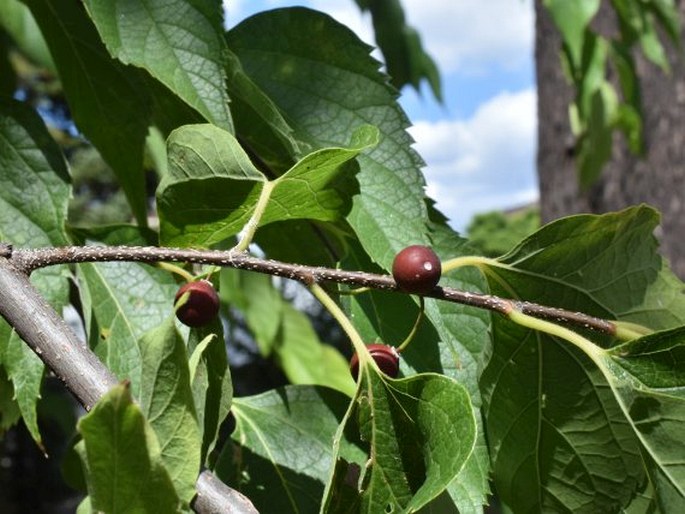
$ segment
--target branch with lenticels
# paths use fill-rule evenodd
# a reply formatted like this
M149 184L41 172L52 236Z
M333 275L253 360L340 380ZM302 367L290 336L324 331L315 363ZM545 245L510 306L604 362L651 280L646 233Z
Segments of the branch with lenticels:
M36 269L52 265L87 262L130 261L148 263L167 262L183 262L230 267L288 278L307 284L323 282L333 282L350 286L392 291L399 290L392 276L362 272L301 265L254 257L246 252L153 247L113 246L77 246L12 250L5 245L5 249L0 251L0 256L4 252L17 268L27 273ZM424 296L489 310L505 315L512 311L517 311L539 318L588 329L616 336L616 325L610 321L580 313L523 301L506 299L491 295L463 291L452 288L438 286Z

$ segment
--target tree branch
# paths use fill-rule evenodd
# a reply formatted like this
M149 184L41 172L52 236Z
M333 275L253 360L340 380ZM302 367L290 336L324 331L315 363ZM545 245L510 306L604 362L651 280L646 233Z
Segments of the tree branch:
M13 253L9 245L0 245L0 314L39 357L64 383L67 388L88 411L118 380L95 355L73 332L30 282L27 275L6 258ZM201 514L257 514L257 511L247 498L224 484L207 470L201 472L196 483L197 495L193 503L194 510Z
M16 267L28 273L39 268L57 264L106 261L132 261L150 263L164 261L185 262L237 268L296 280L306 284L314 282L332 282L357 287L367 287L380 290L399 291L392 276L355 271L350 271L286 263L274 260L256 258L244 252L151 247L107 246L69 246L63 247L12 250L10 257ZM532 316L592 330L616 336L616 325L610 321L580 313L523 301L505 299L491 295L469 292L438 286L425 296L484 309L506 315L514 309Z
M62 381L83 406L86 410L90 410L100 397L119 382L104 364L91 352L33 286L26 275L15 268L7 259L0 257L0 314L39 357Z
M197 494L192 503L192 507L195 512L203 514L259 514L249 499L237 491L229 487L210 472L205 470L200 474L196 484Z

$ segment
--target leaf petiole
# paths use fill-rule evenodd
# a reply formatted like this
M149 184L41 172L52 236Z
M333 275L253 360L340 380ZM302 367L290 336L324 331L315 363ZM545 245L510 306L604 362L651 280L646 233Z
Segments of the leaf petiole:
M509 269L509 266L491 258L473 255L474 256L463 256L457 257L447 260L442 263L442 272L443 274L458 268L468 266L474 266L478 268L482 271L489 266Z
M602 357L605 351L581 335L567 328L548 321L525 314L520 311L514 309L507 313L508 318L519 325L535 330L559 337L571 343L581 350L593 360L600 369L604 370L604 366Z
M614 321L613 323L615 327L615 337L622 341L627 341L648 335L654 332L653 330L641 325L623 321Z
M371 356L362 338L347 316L335 302L318 283L314 282L309 287L312 293L331 314L338 322L343 330L350 339L355 351L358 355L361 369L364 362L370 362L373 366L377 365Z
M175 264L170 263L161 261L156 263L156 266L160 268L178 275L183 278L187 282L191 282L196 279L192 274L183 268Z
M278 181L265 181L251 217L242 229L239 243L232 249L239 252L246 251L253 239L262 217L265 211L272 193Z
M423 318L425 307L425 301L423 296L419 296L420 308L419 313L409 333L405 339L401 344L396 347L397 352L400 353L405 349L412 340L416 334L421 322Z

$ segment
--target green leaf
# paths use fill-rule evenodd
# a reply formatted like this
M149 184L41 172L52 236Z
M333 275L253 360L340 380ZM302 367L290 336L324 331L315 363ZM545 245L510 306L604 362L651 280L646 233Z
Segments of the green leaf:
M133 401L129 387L125 384L120 384L111 389L78 424L78 429L83 438L82 458L87 469L88 491L93 510L115 514L126 512L179 512L180 501L168 472L165 468L156 436L137 405Z
M623 2L615 2L613 6L618 16L622 39L631 45L639 41L645 57L667 72L669 68L669 63L659 37L656 32L655 20L666 21L665 28L670 31L669 22L658 14L665 14L670 7L672 13L674 8L673 3L669 1L663 2L659 1L637 2L633 1ZM654 3L662 3L664 10L654 9Z
M123 224L85 226L69 226L69 232L79 245L83 245L95 242L105 245L114 246L151 246L155 244L157 237L157 233L148 227L142 227L125 223Z
M36 409L37 403L41 396L41 387L43 379L44 367L43 363L24 341L2 320L2 325L0 329L0 362L4 367L11 382L14 390L14 399L26 426L34 439L42 448L42 440L38 425L38 419Z
M2 230L0 239L18 246L28 246L35 247L66 244L68 240L64 229L68 200L71 193L70 181L66 165L60 149L51 137L41 119L33 109L23 103L8 99L0 99L0 226ZM59 270L51 274L58 277L63 271Z
M266 183L264 175L255 168L235 138L225 131L211 125L193 125L179 128L171 134L168 143L169 173L158 189L157 197L163 243L176 246L210 246L238 233L250 219ZM283 175L270 183L273 189L265 211L260 221L261 225L280 220L307 218L328 221L338 219L349 210L349 194L342 195L336 181L355 171L351 162L361 151L376 143L377 132L373 127L365 126L356 131L348 148L329 148L314 152L303 158Z
M426 230L427 213L423 199L425 182L420 170L423 162L411 148L412 140L406 131L409 122L396 100L397 93L387 82L387 77L378 71L379 64L369 56L370 48L351 31L324 14L302 8L288 8L261 13L246 20L227 33L228 46L238 57L247 75L270 97L293 128L295 137L303 151L334 146L346 145L350 134L359 126L371 123L380 129L380 140L377 146L362 153L358 158L361 171L357 176L361 193L354 197L353 206L347 218L371 258L388 270L396 252L412 243L427 243ZM266 39L263 34L273 35Z
M682 440L682 427L685 422L685 328L679 327L628 342L609 351L599 353L597 363L604 373L626 417L639 438L641 451L652 483L655 487L655 498L662 512L676 512L685 509L685 446Z
M21 417L21 412L15 399L14 388L12 383L7 376L4 368L0 366L0 438L4 438L5 432L15 424ZM3 331L4 326L0 331Z
M0 240L9 242L19 247L61 246L68 243L64 225L71 188L66 166L60 150L33 109L17 101L0 98ZM39 397L44 367L41 360L17 337L4 320L0 320L0 360L13 384L17 402L28 429L36 441L40 441L36 415L36 402ZM58 312L68 303L68 284L66 266L54 266L31 273L31 282Z
M350 229L341 230L332 224L307 220L291 220L287 221L276 222L260 227L255 236L255 243L271 258L287 262L295 262L306 265L335 267L345 252ZM313 244L314 240L318 244Z
M225 49L222 24L223 20L220 3L209 0L188 0L175 4L172 9L167 2L160 0L147 0L133 3L123 0L105 2L86 0L86 7L110 53L122 62L143 68L211 122L228 130L233 130L228 97L224 85L226 81L223 53Z
M586 37L585 49L583 57L582 68L577 72L578 76L573 78L577 86L577 92L575 102L581 116L583 123L587 124L592 112L594 99L597 93L603 88L612 87L607 81L606 76L606 68L609 55L609 46L607 41L602 37L589 33Z
M493 318L494 350L481 381L485 402L486 425L496 489L503 502L514 511L613 511L627 506L636 494L645 491L647 477L643 465L640 442L604 375L589 358L564 341L517 325L499 315ZM647 207L635 207L622 212L600 216L582 215L561 219L542 228L500 259L500 264L484 267L493 294L646 325L656 329L682 325L685 318L685 300L680 283L672 275L656 252L656 242L652 234L658 220L657 212ZM588 332L586 336L602 345L611 344L606 338Z
M250 215L250 207L256 204L262 184L267 180L254 166L233 136L224 130L212 125L187 125L173 131L167 140L168 172L157 189L157 205L161 229L160 239L163 244L177 246L185 244L208 244L221 241L238 232Z
M246 322L262 355L267 356L271 355L276 349L276 340L282 321L285 302L280 293L273 284L271 276L247 272L241 270L224 268L221 272L221 280L220 295L223 301L236 307L242 311Z
M77 266L79 292L87 336L91 347L116 375L131 380L134 393L138 393L141 368L140 353L137 341L144 333L161 324L173 310L173 298L179 286L170 274L150 265L128 262L83 264ZM150 230L131 225L112 225L112 226L70 229L81 244L93 244L141 246L155 243L156 234Z
M679 12L675 3L671 0L653 0L647 2L644 6L645 10L654 15L670 38L674 45L681 45L680 39L681 25Z
M79 504L76 511L76 514L93 514L93 510L90 498L91 497L87 496L83 498L83 499Z
M561 33L564 44L574 68L579 68L581 64L581 60L584 47L587 27L598 11L600 6L600 0L579 0L570 2L565 0L544 0L544 5L549 11L553 19L555 24Z
M147 222L147 205L143 167L143 148L150 118L150 103L141 75L117 62L109 55L81 4L77 2L63 2L52 0L26 0L45 37L56 64L73 119L79 129L98 150L113 170L128 199L139 225L145 226Z
M650 20L644 25L640 38L640 42L643 53L650 61L660 67L663 71L668 72L670 69L668 58L659 38L654 25Z
M508 268L488 269L488 281L491 287L496 276L504 276L514 290L533 291L542 304L572 309L571 305L576 305L588 314L641 324L655 330L670 328L685 324L685 298L682 293L682 284L668 268L663 258L657 254L658 243L653 234L659 222L659 214L653 208L643 205L604 215L580 215L568 217L543 227L498 260ZM529 296L519 296L534 302Z
M155 431L160 447L162 460L174 484L176 492L185 505L189 505L195 493L195 483L200 470L201 458L201 437L195 412L185 343L176 328L173 314L164 323L143 335L139 342L142 364L140 392L137 396L141 407L141 411Z
M92 306L93 320L87 320L86 327L91 346L101 359L115 375L122 379L130 379L134 393L139 391L142 370L141 353L137 341L144 333L161 324L170 314L173 308L173 299L178 286L167 272L146 265L135 263L111 262L110 263L80 264L77 269L80 287L80 293L84 303Z
M349 397L329 388L306 386L287 386L260 395L235 399L232 409L237 423L233 438L237 452L228 446L223 455L216 472L227 483L238 484L242 493L249 497L260 512L299 513L318 513L324 487L332 461L332 440L349 404ZM365 453L352 443L340 441L341 453L348 461L364 459Z
M406 23L403 9L399 0L356 0L362 11L370 11L372 19L376 41L383 54L387 69L394 86L399 89L408 84L420 91L420 81L426 79L431 87L434 96L441 102L442 100L439 72L435 63L429 55L424 51L417 31Z
M4 0L0 5L0 24L11 37L15 44L33 61L53 72L56 70L52 57L39 28L28 7L18 0Z
M622 130L631 151L636 154L644 153L645 147L642 135L642 100L634 54L628 46L615 42L612 46L613 63L616 68L620 82L622 95L624 102L618 106L618 113L617 126Z
M293 165L301 154L299 147L293 136L293 131L276 106L271 100L249 77L244 71L239 61L235 55L229 52L227 67L228 78L227 85L228 91L232 99L231 110L235 119L236 132L242 141L243 147L248 148L259 156L259 159L279 176Z
M635 45L639 43L645 57L666 72L669 70L669 60L662 44L658 29L663 29L675 46L680 46L680 18L677 7L672 0L652 0L640 1L630 0L609 2L617 20L618 30L610 39L598 35L590 25L600 6L599 0L543 0L562 36L565 62L576 87L576 99L571 111L571 122L576 136L581 136L578 145L580 149L577 161L581 185L586 188L597 179L602 168L611 155L613 133L618 127L626 134L630 150L637 154L644 152L644 144L642 132L642 107L639 92L639 78L633 63ZM608 63L609 59L619 73L624 98L618 98L610 79ZM616 52L608 54L606 50L610 45Z
M208 335L194 347L189 362L191 385L198 422L202 435L202 462L205 463L207 456L213 449L217 441L220 426L228 414L230 409L233 396L233 386L227 359L225 342L218 321L215 326L218 334L212 333ZM191 337L197 332L191 331ZM215 328L210 325L209 330Z
M677 328L657 333L627 342L609 350L608 354L617 365L639 380L640 383L648 389L657 390L663 390L666 395L683 395L685 391L685 328L677 326ZM612 365L612 370L619 369Z
M358 512L370 513L389 512L416 512L442 493L458 474L473 451L477 432L475 418L468 393L458 382L446 376L432 373L421 374L402 379L388 379L366 361L362 361L357 393L336 435L335 450L335 464L324 498L322 512L345 512L349 505L358 502ZM351 490L342 488L349 481L347 460L340 453L340 440L354 432L368 449L367 458L354 462L361 468L361 476L357 485L359 498L354 502Z
M355 387L349 372L348 363L336 349L321 342L308 317L283 298L273 285L270 276L233 270L222 273L222 297L243 311L248 327L252 332L263 356L275 356L290 383L323 385L334 388L350 396L354 394Z
M356 166L343 166L361 152L368 150L378 144L379 131L371 125L362 125L352 134L351 139L345 148L328 148L319 150L304 157L285 173L274 181L276 185L272 197L274 213L270 215L279 219L291 219L295 217L304 217L326 221L332 221L340 218L340 213L346 213L349 209L349 198L353 193L342 196L339 188L335 189L330 187L339 175L356 173ZM300 211L309 212L310 216L304 216ZM279 215L277 205L283 211Z
M424 319L411 342L402 353L402 369L405 375L430 371L444 374L459 381L469 392L475 411L481 407L479 380L485 356L490 349L489 315L484 311L448 302L427 299ZM380 341L387 344L398 345L405 339L418 315L418 306L415 300L405 295L378 291L370 291L362 295L343 297L350 317L366 342ZM478 436L476 446L459 476L450 485L449 492L462 512L480 512L489 492L488 477L489 461L482 423L478 420ZM433 248L444 262L450 258L472 254L473 250L452 230L436 221L432 226ZM476 292L486 292L487 284L477 271L472 269L460 269L442 277L441 285ZM342 267L380 272L377 268L372 268L359 249L352 247L349 260L343 262Z
M283 303L283 316L276 340L276 355L286 375L291 382L298 384L326 385L352 396L354 392L354 384L350 376L348 364L338 350L320 341L308 318L289 303Z
M435 329L440 341L440 352L442 372L462 384L469 393L474 411L479 412L482 407L482 400L479 383L485 360L492 348L490 332L491 316L485 311L450 302L427 300L425 313ZM489 494L490 462L482 417L476 416L478 431L475 448L461 472L450 485L448 492L462 514L469 512L481 512ZM433 249L441 258L442 262L455 257L474 254L473 250L467 242L445 224L434 222L432 226ZM487 292L487 283L479 272L473 269L459 269L441 277L441 287L451 287L464 291ZM421 353L426 342L412 341L410 347Z
M153 118L152 120L153 126L158 128L161 133L163 139L162 143L165 147L164 152L166 156L166 139L172 131L184 125L207 123L204 117L175 94L164 85L153 78L148 76L146 83L146 87L152 98ZM166 161L163 166L166 168L167 164Z
M496 490L504 504L514 511L550 511L573 512L583 508L593 512L617 511L626 506L635 494L644 487L645 478L637 442L603 376L587 358L568 344L496 318L493 324L495 344L493 357L482 378L486 401L486 426Z
M10 45L11 43L8 37L0 29L0 96L11 97L17 89L17 76L13 66L10 60ZM0 23L3 22L1 18L2 14L0 12Z
M475 215L466 230L466 235L472 246L476 248L477 253L489 257L497 257L505 253L518 242L532 233L540 227L540 215L538 207L529 207L514 213L507 213L497 210Z
M587 129L580 141L580 148L578 154L579 181L582 188L589 188L599 177L604 164L611 158L614 128L617 124L617 119L619 106L616 93L612 86L607 82L592 95L591 106L589 110L590 115L587 120Z

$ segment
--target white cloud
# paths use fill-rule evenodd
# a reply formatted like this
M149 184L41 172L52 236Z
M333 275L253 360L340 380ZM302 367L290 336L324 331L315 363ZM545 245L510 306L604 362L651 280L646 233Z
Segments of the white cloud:
M445 120L433 122L419 121L409 130L416 141L415 147L428 164L424 170L428 184L427 193L437 201L437 207L451 219L454 227L463 230L473 214L487 210L510 207L531 201L537 197L537 185L535 173L535 158L537 130L536 119L536 94L534 88L515 93L502 92L479 107L471 118L464 120Z
M536 91L532 88L514 93L503 91L477 107L471 118L416 122L410 131L417 141L416 148L426 161L427 192L458 230L463 230L473 214L487 210L516 206L537 199L537 182L535 173L536 121ZM467 74L487 74L487 79L506 88L508 70L530 65L533 53L534 22L533 1L527 0L402 0L409 24L417 29L429 54L435 57L443 77L445 97L461 99L456 78ZM368 14L363 16L352 0L306 0L298 2L282 0L225 0L234 22L252 12L298 3L327 13L356 32L366 43L373 44L373 32ZM459 110L472 111L469 105L459 105ZM461 102L470 102L473 95L467 95ZM417 119L418 112L408 112L413 119Z
M503 68L516 67L530 61L533 46L534 26L533 3L529 0L403 0L408 23L418 29L427 50L437 61L439 66L444 73L449 73L457 70L471 72L477 72L494 64Z
M223 4L225 25L230 27L233 26L240 20L244 17L244 0L223 0Z

